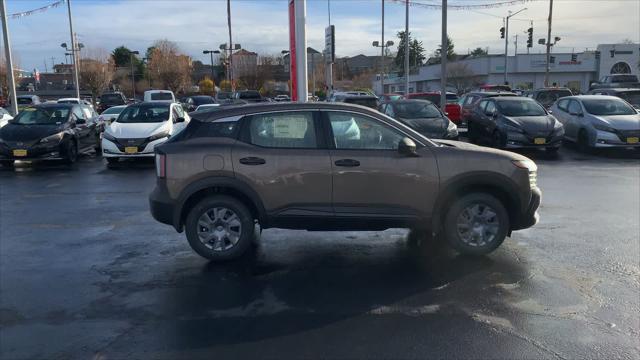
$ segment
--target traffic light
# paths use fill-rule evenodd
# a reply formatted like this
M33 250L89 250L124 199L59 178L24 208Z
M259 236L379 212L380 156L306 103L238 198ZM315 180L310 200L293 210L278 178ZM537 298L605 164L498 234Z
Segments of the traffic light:
M528 34L527 45L528 48L532 48L533 46L533 29L531 26L527 31Z
M577 54L572 54L571 57L571 62L575 62L573 63L577 62Z
M501 36L500 38L504 39L505 37L505 27L501 27L500 30Z

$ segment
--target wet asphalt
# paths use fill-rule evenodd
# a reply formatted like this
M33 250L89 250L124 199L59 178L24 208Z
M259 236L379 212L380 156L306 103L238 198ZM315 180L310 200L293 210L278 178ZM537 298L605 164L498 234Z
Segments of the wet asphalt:
M430 241L413 241L402 228L378 232L313 232L270 229L263 232L257 246L245 257L232 263L212 264L192 253L183 235L151 219L146 198L154 185L155 176L152 162L129 162L109 170L100 157L87 156L71 167L55 164L18 164L15 169L0 168L0 359L114 359L147 358L181 359L326 358L506 358L511 359L640 358L640 154L620 151L585 155L565 146L557 159L540 153L525 153L539 164L539 185L543 192L540 223L531 229L515 232L496 252L481 258L463 257Z

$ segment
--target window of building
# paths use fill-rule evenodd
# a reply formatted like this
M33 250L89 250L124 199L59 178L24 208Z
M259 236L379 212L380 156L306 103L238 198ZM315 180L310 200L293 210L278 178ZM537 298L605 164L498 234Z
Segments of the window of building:
M610 72L612 74L627 74L631 73L631 69L629 65L625 62L619 62L615 64L614 64Z

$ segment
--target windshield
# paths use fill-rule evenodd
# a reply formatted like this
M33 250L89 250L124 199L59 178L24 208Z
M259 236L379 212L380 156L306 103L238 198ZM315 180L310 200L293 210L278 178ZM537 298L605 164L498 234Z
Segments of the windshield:
M77 104L80 102L77 100L59 100L56 102L63 104Z
M121 113L116 122L121 123L153 123L167 121L169 118L169 104L165 105L154 105L136 106L128 107Z
M28 104L32 104L32 98L28 97L18 97L17 99L17 103L20 104L24 105Z
M611 78L613 83L618 82L638 82L638 80L637 76L633 75L612 75Z
M549 105L553 103L560 98L568 96L572 96L571 90L549 90L547 91L543 91L538 93L536 100L545 105Z
M53 107L49 108L27 108L21 111L14 119L12 123L22 125L58 125L67 121L70 109L67 107Z
M165 92L160 92L158 93L151 93L150 98L152 100L156 101L173 100L173 97L171 93Z
M616 95L621 98L625 100L637 108L640 108L640 91L629 91L625 92L620 92Z
M635 110L623 101L619 99L583 99L582 101L585 108L588 113L595 115L632 115L637 114L636 110Z
M232 97L232 93L228 92L218 92L216 96L217 96L218 99L231 99Z
M544 108L534 101L530 100L521 100L511 100L497 101L497 106L500 113L506 116L520 117L525 116L542 116L546 115Z
M394 111L397 117L405 119L435 118L438 118L442 116L440 112L436 106L430 103L424 102L408 102L404 103L394 103Z
M376 109L377 107L377 103L376 99L372 98L359 98L356 97L352 98L347 98L343 101L346 103L355 104L365 106Z
M124 109L124 107L111 107L104 111L102 114L120 114Z
M440 94L413 94L415 95L410 95L410 98L413 99L427 100L432 102L437 105L440 104ZM458 96L454 94L446 94L446 103L457 103L458 100Z

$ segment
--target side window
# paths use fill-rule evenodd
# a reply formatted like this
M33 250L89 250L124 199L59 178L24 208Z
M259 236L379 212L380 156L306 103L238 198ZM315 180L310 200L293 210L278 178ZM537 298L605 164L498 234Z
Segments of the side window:
M172 106L171 109L171 115L172 119L171 120L175 122L178 117L179 117L178 112L178 106Z
M478 107L477 106L478 111L483 112L488 102L488 100L483 100L479 102Z
M475 96L468 96L465 101L464 105L467 106L469 106L473 104L477 99L477 97Z
M560 100L558 103L558 108L566 112L567 111L567 107L569 100L565 99L564 100Z
M74 106L72 112L78 120L79 119L87 120L86 119L85 115L82 110L79 106Z
M82 109L83 114L84 112L85 119L91 119L92 117L91 111L88 108L84 107Z
M260 114L250 117L248 126L250 143L261 147L278 148L317 148L317 139L312 112L285 112L281 113Z
M385 114L391 117L394 117L395 115L395 113L392 105L391 104L387 104L385 113L387 113Z
M176 112L179 118L180 117L185 117L184 109L180 105L176 105L178 106L175 106ZM192 99L191 102L193 102Z
M190 138L215 137L221 137L236 138L236 135L238 127L238 121L216 121L212 122L205 122L200 125L196 130L191 133Z
M351 113L330 111L328 115L333 135L333 139L336 149L356 149L379 150L396 150L400 141L405 136L377 120Z
M496 107L494 102L492 101L488 101L486 107L484 111L485 115L491 116L495 111L496 113Z
M568 107L568 112L572 114L577 114L582 113L582 109L579 103L575 100L571 100Z

